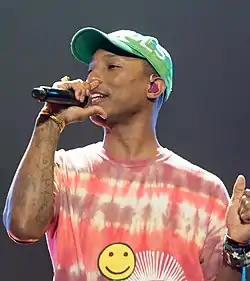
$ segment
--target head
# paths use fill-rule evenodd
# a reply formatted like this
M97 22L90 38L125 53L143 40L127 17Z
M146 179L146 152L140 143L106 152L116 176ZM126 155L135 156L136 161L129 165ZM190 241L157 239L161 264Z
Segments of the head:
M163 101L167 99L172 89L172 63L170 57L167 52L160 46L155 38L143 36L131 31L119 31L109 34L105 34L95 29L88 28L79 31L73 38L72 43L72 51L75 57L81 61L89 64L89 73L87 79L89 81L97 79L101 82L96 91L104 94L105 98L100 101L98 105L102 106L107 114L109 123L122 123L127 121L137 115L143 117L152 115L152 112L157 113Z
M89 73L87 79L88 81L99 80L100 84L95 91L102 93L106 96L97 104L102 106L107 114L109 123L118 123L126 122L135 115L141 116L150 115L156 103L157 98L161 96L165 90L165 82L154 70L146 60L128 54L119 50L111 50L105 47L104 49L99 49L95 52L89 65Z

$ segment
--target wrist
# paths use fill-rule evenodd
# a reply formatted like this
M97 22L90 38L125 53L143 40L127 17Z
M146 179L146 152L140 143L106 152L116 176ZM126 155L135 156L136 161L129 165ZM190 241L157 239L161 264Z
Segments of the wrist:
M61 133L63 131L66 126L66 119L63 114L63 110L62 112L55 113L48 111L50 110L44 109L40 112L40 115L44 115L48 117L48 119L51 119L59 128Z
M60 131L60 133L63 131L66 125L65 120L62 118L58 116L51 114L53 115L49 115L49 117L58 127Z
M228 243L234 247L242 247L249 246L249 241L243 241L245 242L235 240L231 238L231 237L228 233L225 238L226 239Z
M238 242L232 239L228 235L225 237L224 244L224 259L225 263L235 269L250 266L250 244L247 242L244 243Z
M61 133L63 130L65 126L65 122L59 118L47 113L48 114L41 112L38 116L36 120L36 127L39 128L44 128L44 126L49 126L54 131L58 133Z

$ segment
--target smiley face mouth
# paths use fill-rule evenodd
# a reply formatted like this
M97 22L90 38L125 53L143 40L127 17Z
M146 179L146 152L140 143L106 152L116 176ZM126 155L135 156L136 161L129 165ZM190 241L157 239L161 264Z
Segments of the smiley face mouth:
M110 269L106 266L106 270L110 273L116 275L122 274L129 270L130 266L129 266L124 270L120 272L115 272Z

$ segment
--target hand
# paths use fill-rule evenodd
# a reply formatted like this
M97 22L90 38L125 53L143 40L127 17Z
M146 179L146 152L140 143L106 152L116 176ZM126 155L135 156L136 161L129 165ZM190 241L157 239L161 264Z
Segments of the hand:
M85 108L74 106L68 106L52 103L46 103L41 112L48 112L51 114L57 115L61 118L63 118L66 124L83 121L91 116L98 115L105 119L107 118L106 114L103 109L99 106L89 106ZM90 82L86 82L80 79L69 81L69 78L62 78L62 80L54 83L52 87L55 88L62 89L66 90L70 88L74 90L75 98L80 101L83 102L86 96L90 96L92 90L98 87L101 81L95 80Z
M238 242L245 243L250 240L250 190L246 189L246 181L244 176L239 175L235 183L233 188L233 192L227 212L226 219L226 225L228 229L228 235L234 240Z

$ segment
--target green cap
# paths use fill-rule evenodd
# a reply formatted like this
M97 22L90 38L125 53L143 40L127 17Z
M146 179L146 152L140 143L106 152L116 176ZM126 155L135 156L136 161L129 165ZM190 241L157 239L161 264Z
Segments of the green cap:
M159 75L160 77L164 79L166 86L166 90L164 94L163 101L167 100L172 90L173 78L173 66L171 57L167 50L166 50L161 46L156 38L150 36L146 36L130 30L118 30L108 34L95 28L87 27L76 32L71 41L71 51L75 58L80 61L87 64L91 62L93 54L104 45L108 42L115 46L140 58L146 59L153 67Z

